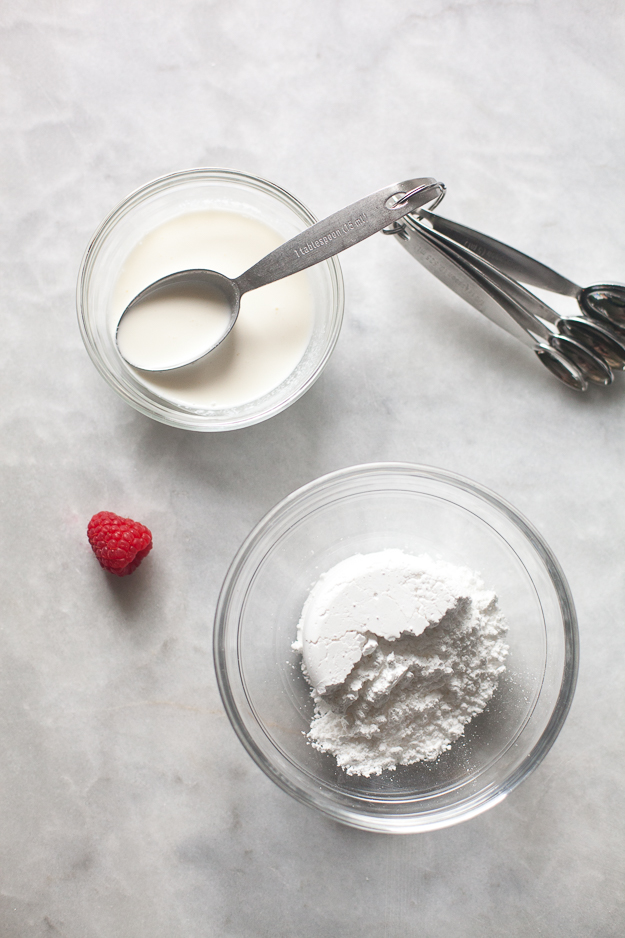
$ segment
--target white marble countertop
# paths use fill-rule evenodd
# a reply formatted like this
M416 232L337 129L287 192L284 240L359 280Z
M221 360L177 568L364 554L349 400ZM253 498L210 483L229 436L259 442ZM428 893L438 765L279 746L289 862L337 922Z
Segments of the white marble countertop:
M2 361L0 701L0 934L5 938L338 938L526 938L616 938L625 932L624 841L625 378L582 396L559 385L524 348L468 307L390 240L378 235L342 256L347 298L345 324L335 353L317 385L292 408L264 424L224 435L183 432L153 422L128 407L100 378L82 346L74 310L75 281L82 253L97 224L129 191L163 173L195 166L227 166L267 177L294 193L319 217L396 179L434 174L449 186L443 213L532 253L580 283L625 279L624 4L615 0L421 0L320 2L185 0L6 0L0 13L2 88ZM495 809L458 827L406 838L366 834L330 822L280 792L252 763L228 724L216 687L211 656L212 615L223 574L242 539L268 509L296 487L330 470L379 459L415 462L455 470L494 490L529 518L557 554L573 590L580 620L581 664L576 699L560 738L536 772ZM86 542L86 521L101 508L133 516L153 528L156 549L134 577L115 582L100 570Z

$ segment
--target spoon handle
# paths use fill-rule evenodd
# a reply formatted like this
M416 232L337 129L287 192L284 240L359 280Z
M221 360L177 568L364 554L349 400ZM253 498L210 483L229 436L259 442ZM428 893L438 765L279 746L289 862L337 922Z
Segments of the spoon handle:
M508 245L482 233L425 210L421 210L418 215L430 224L434 230L467 249L501 270L509 276L526 284L566 296L577 297L580 287L537 260Z
M538 337L528 331L529 318L514 314L519 313L516 303L507 301L493 282L484 277L455 250L447 245L430 230L411 217L405 229L406 238L401 238L401 245L428 270L453 291L498 326L528 346L533 347L538 339L549 337L550 331L545 323L540 325L541 333Z
M235 280L241 294L278 280L317 264L363 240L407 214L434 200L441 200L445 187L433 178L427 177L407 181L389 186L356 202L308 228L276 249L246 271Z

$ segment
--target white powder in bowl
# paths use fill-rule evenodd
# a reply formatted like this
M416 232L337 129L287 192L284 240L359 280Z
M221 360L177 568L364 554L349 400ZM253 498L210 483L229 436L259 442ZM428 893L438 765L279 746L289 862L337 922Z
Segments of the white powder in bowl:
M321 576L304 603L294 648L302 653L302 670L312 688L315 710L308 737L315 748L332 754L347 773L369 776L403 765L434 760L463 734L465 725L485 708L495 689L508 651L504 638L506 627L494 593L485 588L480 576L466 568L423 556L415 557L395 548L375 553L349 557Z

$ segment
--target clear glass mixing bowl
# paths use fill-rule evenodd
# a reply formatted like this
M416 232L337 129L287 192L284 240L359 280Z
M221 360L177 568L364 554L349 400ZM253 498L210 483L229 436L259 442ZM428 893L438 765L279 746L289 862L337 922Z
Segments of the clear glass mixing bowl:
M217 608L214 638L215 666L222 698L231 723L249 754L267 775L293 797L348 825L372 831L410 833L440 828L471 818L498 803L539 764L555 741L569 710L577 676L578 640L575 610L569 589L554 555L531 525L503 500L472 482L445 471L412 465L391 463L360 466L326 475L293 493L266 515L242 545L224 581ZM496 592L509 627L507 667L486 710L467 725L464 736L434 762L406 766L369 778L347 775L330 755L317 752L306 739L313 710L310 689L301 672L299 655L291 649L304 600L321 574L350 555L393 547L414 554L424 553L480 572L486 586Z
M80 269L77 291L78 320L85 346L96 367L114 390L127 402L145 415L172 426L201 431L221 431L239 428L260 422L284 410L308 390L323 370L337 341L342 322L344 304L343 281L338 259L334 257L309 269L307 273L313 297L313 327L304 355L291 374L274 389L253 401L226 408L201 409L170 401L147 387L120 356L115 343L116 323L110 314L115 287L125 262L132 250L148 233L169 220L185 213L210 210L231 211L264 223L287 239L315 223L317 219L289 193L268 181L228 169L199 168L180 172L154 180L125 199L100 226L87 249Z

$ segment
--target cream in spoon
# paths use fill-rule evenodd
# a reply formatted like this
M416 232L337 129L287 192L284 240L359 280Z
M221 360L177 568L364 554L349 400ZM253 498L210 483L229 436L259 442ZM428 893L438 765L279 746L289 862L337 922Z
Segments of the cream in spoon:
M202 359L220 345L232 329L238 317L242 295L287 277L321 262L366 238L427 203L439 202L445 188L433 178L420 178L392 185L358 201L310 227L271 252L239 276L233 279L213 269L187 269L170 274L149 285L133 299L123 313L115 335L120 353L132 366L149 371L173 370ZM176 304L168 301L179 291L186 292L190 288L199 305L186 319L187 327L179 332L175 326ZM133 318L132 343L126 341L126 318ZM222 294L229 309L229 316L220 318L223 328L219 331L220 313L223 309ZM170 337L170 342L152 340L154 330ZM143 335L147 351L145 358L140 355ZM206 310L200 311L202 294L206 295ZM129 344L132 358L125 357ZM169 317L173 320L171 326L166 324ZM156 347L157 354L149 354Z
M124 359L133 366L152 371L168 370L172 360L188 363L197 359L197 349L207 343L216 345L226 330L231 312L230 304L224 292L210 282L194 281L186 277L182 283L169 282L167 286L145 296L130 307L120 320L117 331L117 345Z
M237 326L213 352L199 361L171 371L133 370L136 378L155 394L183 407L205 411L240 406L263 397L292 376L309 347L313 324L315 303L311 277L304 271L249 293L243 296ZM189 264L199 268L213 267L234 275L283 243L283 237L266 223L233 210L210 210L184 212L167 220L142 237L127 256L114 290L111 320L113 329L131 299L152 282ZM157 346L152 354L160 354L169 345L171 328L179 329L175 316L173 322L159 324L153 339ZM191 321L194 317L192 292L187 312ZM188 321L186 327L195 342L194 322ZM141 338L129 334L128 342L139 345Z

